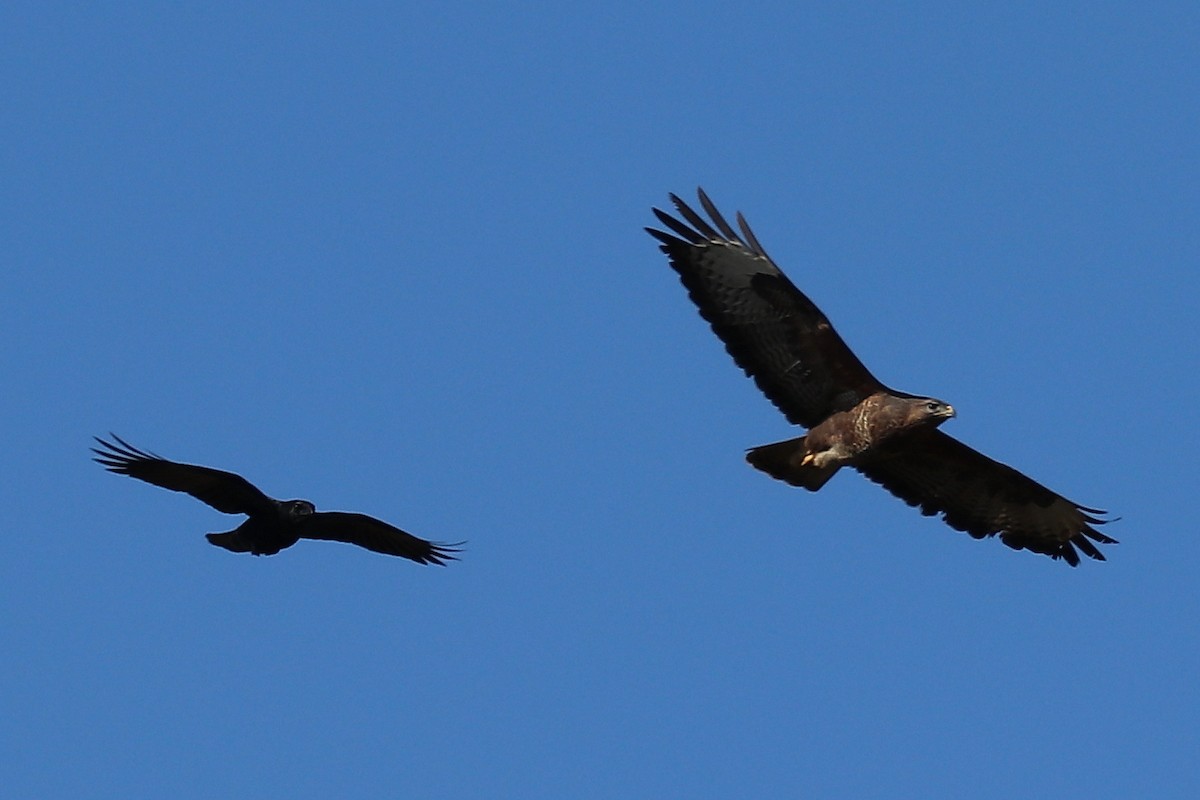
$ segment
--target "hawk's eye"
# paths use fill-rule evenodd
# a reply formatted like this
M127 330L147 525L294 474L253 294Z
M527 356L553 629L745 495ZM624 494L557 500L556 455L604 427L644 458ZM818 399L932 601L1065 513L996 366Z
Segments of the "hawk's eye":
M939 403L933 401L927 402L927 409L932 412L938 411L940 407Z

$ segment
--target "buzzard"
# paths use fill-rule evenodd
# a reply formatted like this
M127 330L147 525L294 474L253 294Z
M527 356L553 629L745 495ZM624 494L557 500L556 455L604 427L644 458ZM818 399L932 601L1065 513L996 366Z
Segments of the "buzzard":
M807 435L750 449L746 458L754 467L792 485L817 492L843 465L854 469L928 516L940 514L947 524L978 539L996 535L1009 547L1041 553L1077 566L1080 552L1096 560L1106 560L1095 543L1116 544L1092 526L1104 523L1103 511L1075 504L1007 465L989 458L938 429L956 413L946 401L894 391L877 380L839 336L821 310L789 280L768 255L740 213L736 217L740 233L732 228L701 188L697 195L711 223L673 194L669 196L682 220L655 208L653 213L669 231L645 228L658 241L691 298L738 365L791 423L808 429Z
M357 545L376 552L406 558L418 563L443 565L448 560L455 560L461 544L438 544L414 536L387 523L363 514L346 512L317 512L313 503L306 500L276 500L269 497L241 476L212 468L174 462L134 447L113 434L115 443L96 438L101 447L92 449L95 460L111 472L130 476L167 489L186 493L225 513L248 515L248 519L231 532L205 534L210 543L234 552L249 552L255 555L273 555L303 539L338 541Z

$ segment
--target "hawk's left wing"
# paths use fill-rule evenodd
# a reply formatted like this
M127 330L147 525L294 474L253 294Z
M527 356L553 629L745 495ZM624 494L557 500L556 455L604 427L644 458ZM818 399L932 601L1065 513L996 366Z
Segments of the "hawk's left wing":
M875 451L854 468L926 515L941 514L947 524L976 538L998 535L1003 543L1015 549L1025 549L1063 559L1074 567L1080 562L1076 548L1092 559L1106 560L1093 543L1114 544L1118 542L1091 527L1109 521L1096 516L1105 512L1075 504L1011 467L990 458L937 429L892 441Z

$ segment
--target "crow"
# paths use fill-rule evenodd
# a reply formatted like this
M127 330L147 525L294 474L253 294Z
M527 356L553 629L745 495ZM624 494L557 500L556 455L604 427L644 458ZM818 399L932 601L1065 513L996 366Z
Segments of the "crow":
M272 555L305 539L336 541L354 544L375 552L407 558L418 563L444 565L447 560L456 560L463 543L443 544L424 540L382 521L363 514L337 511L319 513L312 502L300 499L281 501L269 497L244 478L236 474L212 468L175 462L135 448L114 434L110 434L115 443L94 436L101 448L92 448L95 461L114 473L126 475L167 489L186 493L224 513L248 515L248 519L231 532L205 534L209 542L233 552Z

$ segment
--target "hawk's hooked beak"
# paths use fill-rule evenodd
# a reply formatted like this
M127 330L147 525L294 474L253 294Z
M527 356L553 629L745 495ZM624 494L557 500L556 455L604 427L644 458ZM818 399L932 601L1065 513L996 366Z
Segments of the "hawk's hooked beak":
M952 405L946 404L943 414L947 419L956 417L956 412Z

